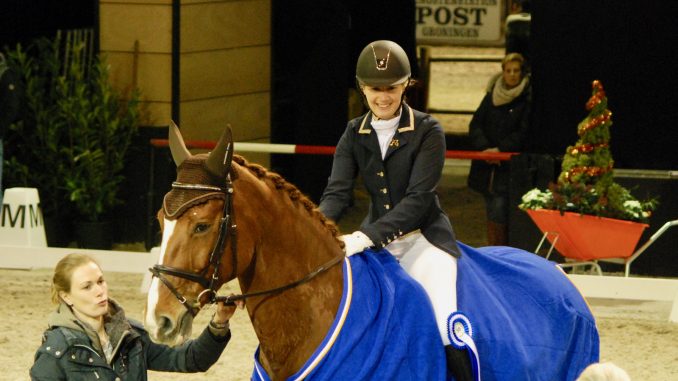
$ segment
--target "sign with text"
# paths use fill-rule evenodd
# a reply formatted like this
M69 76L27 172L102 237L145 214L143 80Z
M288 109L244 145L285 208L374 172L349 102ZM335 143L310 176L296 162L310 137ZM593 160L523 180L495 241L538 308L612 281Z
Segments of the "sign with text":
M416 35L418 43L443 44L484 44L501 42L502 37L502 0L416 0Z
M38 190L35 188L9 188L4 191L3 203L0 207L0 243L4 245L13 246L38 247L46 247L47 245L43 218L39 198Z

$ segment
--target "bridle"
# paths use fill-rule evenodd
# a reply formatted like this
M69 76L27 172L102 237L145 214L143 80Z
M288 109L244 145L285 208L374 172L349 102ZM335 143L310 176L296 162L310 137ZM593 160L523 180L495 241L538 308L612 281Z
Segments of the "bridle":
M251 297L277 293L290 289L307 282L342 261L345 255L339 255L315 269L302 278L285 285L271 289L238 295L218 296L215 286L219 280L219 270L222 254L225 248L227 238L229 235L232 255L232 268L231 273L227 279L234 279L237 275L237 235L233 212L233 187L229 175L226 179L226 187L221 187L209 185L184 183L175 181L172 185L172 189L199 190L224 193L225 197L217 240L210 254L208 265L199 273L190 272L179 268L156 264L149 270L153 276L158 278L181 303L194 318L202 306L222 302L227 305L234 305L236 301L244 300ZM204 289L193 302L189 302L169 280L166 275L178 277L200 284ZM209 268L213 268L212 275L208 276Z
M217 240L210 254L208 265L199 273L191 272L177 268L158 264L149 269L153 275L159 279L191 314L195 316L204 303L200 302L205 295L208 299L208 303L218 302L216 294L215 285L219 278L219 269L222 255L226 242L227 234L233 236L230 240L233 258L233 264L231 273L228 279L235 277L237 265L237 253L236 224L232 222L232 198L233 190L231 180L227 179L227 188L201 184L190 184L178 182L173 182L172 189L198 190L223 193L225 196L222 217L220 221ZM164 275L179 277L200 284L204 289L199 295L196 301L191 304ZM208 277L209 268L213 268L212 275Z

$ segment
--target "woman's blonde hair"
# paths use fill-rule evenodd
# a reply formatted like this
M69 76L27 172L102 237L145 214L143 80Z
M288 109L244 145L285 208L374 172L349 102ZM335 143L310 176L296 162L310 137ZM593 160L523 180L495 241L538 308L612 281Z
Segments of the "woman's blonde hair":
M519 63L521 68L521 71L523 71L524 64L525 62L525 58L519 53L513 52L515 53L510 53L505 56L502 60L501 66L503 70L508 62L510 62L514 61Z
M61 291L69 293L71 289L71 280L74 271L78 268L89 263L94 263L100 268L98 262L91 257L85 254L71 253L62 258L55 267L52 279L51 292L51 299L54 304L58 304L62 301L59 295Z

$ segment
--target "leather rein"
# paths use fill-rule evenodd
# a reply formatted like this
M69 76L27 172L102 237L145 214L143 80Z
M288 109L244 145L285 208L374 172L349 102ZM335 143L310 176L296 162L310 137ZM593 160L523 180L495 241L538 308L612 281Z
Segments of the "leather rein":
M214 304L222 301L225 305L234 305L238 301L257 296L279 293L305 283L339 263L344 259L345 255L339 255L315 269L303 277L285 285L265 290L237 295L221 296L217 295L217 290L215 286L219 280L219 269L227 238L230 237L230 241L232 256L232 268L231 273L227 279L234 279L237 275L237 235L233 212L233 188L231 180L227 176L227 183L225 188L210 185L173 182L172 189L201 190L212 192L222 192L225 196L224 205L217 240L211 252L208 265L198 273L191 272L174 267L156 264L149 270L153 276L158 278L190 313L194 318L204 304ZM185 279L200 284L204 289L193 302L189 302L169 280L166 275ZM212 274L208 276L209 268L213 268ZM206 298L205 302L201 301Z

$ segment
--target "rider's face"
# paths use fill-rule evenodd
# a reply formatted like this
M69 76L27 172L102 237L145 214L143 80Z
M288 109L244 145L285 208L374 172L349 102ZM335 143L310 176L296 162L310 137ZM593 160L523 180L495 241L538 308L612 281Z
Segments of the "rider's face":
M375 87L364 85L360 86L366 98L370 109L374 115L380 119L390 119L394 117L400 106L401 101L405 88L406 84L398 84L400 85Z

